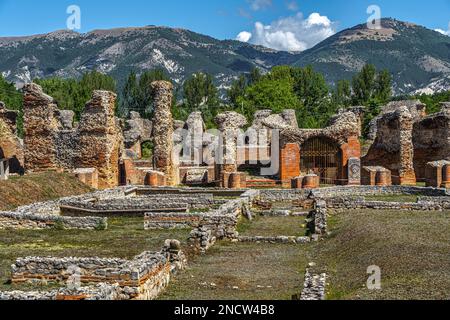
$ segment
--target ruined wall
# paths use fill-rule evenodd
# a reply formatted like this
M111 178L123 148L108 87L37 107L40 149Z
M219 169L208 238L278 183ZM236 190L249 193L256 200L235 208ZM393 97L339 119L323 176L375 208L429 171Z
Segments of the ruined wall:
M133 154L127 155L132 159L139 159L142 157L141 148L142 143L148 141L152 141L152 128L153 124L151 120L141 118L138 112L130 112L130 119L125 121L124 136L124 140L125 148Z
M444 160L450 160L450 105L443 104L441 112L428 116L419 121L414 123L412 136L414 147L414 167L417 175L421 180L425 178L425 169L428 162Z
M78 288L67 288L46 292L0 292L0 300L130 300L149 300L156 299L161 292L168 286L172 274L185 268L187 261L184 254L181 250L181 243L177 240L166 240L164 246L160 252L144 252L131 260L96 258L45 258L35 257L19 258L12 267L12 283L45 282L66 284L75 272L74 267L78 268L77 273L81 284L99 284L95 286Z
M56 143L58 132L61 128L61 124L58 118L59 114L59 110L53 98L43 93L42 88L36 84L32 83L24 86L24 103L23 107L24 117L24 125L25 169L28 171L34 171L57 170L60 166L57 158Z
M311 138L324 138L334 142L342 150L342 162L340 165L342 171L339 174L340 179L348 179L348 161L353 158L358 159L361 157L361 151L359 139L359 135L361 131L360 122L360 116L353 112L349 111L340 113L332 118L328 127L321 129L300 129L294 126L288 125L276 117L268 117L262 123L270 128L280 130L280 162L280 178L284 187L289 187L292 179L296 178L301 174L300 162L302 145Z
M122 145L123 141L121 129L115 117L115 110L116 94L106 91L94 91L91 101L88 102L82 114L78 129L78 142L77 140L78 152L75 161L75 166L83 168L96 168L98 171L98 182L99 188L104 189L118 185L119 173L119 157L122 151Z
M28 84L24 88L25 170L30 171L61 170L72 170L82 168L95 168L98 172L98 187L104 189L118 185L119 173L119 158L122 151L123 137L119 122L115 117L115 108L116 94L106 91L94 91L91 99L87 104L82 114L80 122L74 129L72 124L74 115L72 111L59 110L53 98L43 93L42 88L35 84Z
M403 185L416 184L416 177L413 164L414 150L412 138L412 134L414 117L406 106L401 106L396 111L384 114L377 122L377 137L366 156L363 159L363 166L381 166L389 169L392 173L393 183Z
M430 162L444 160L450 160L450 107L444 102L441 112L427 116L424 113L424 106L416 101L400 101L390 107L391 112L383 113L377 118L376 138L368 153L363 160L364 166L382 166L392 171L394 184L414 184L416 180L425 181L426 175L426 165Z
M9 159L9 167L10 173L23 173L24 160L23 147L22 141L17 137L17 128L16 124L17 118L17 112L13 111L7 109L4 103L0 102L0 159Z

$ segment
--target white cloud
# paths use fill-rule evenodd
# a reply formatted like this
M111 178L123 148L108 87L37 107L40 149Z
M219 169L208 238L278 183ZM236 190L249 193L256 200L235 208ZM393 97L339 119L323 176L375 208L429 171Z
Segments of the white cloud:
M450 36L450 24L449 22L448 29L447 31L446 31L442 29L436 29L434 30L444 35Z
M260 22L255 22L255 27L252 33L245 31L240 33L237 39L249 39L247 42L268 47L273 49L287 51L303 51L310 48L336 33L336 23L331 21L328 17L322 16L318 13L312 13L306 20L301 12L291 17L282 18L273 22L269 25L265 25Z
M250 32L244 31L240 33L239 33L237 37L236 36L236 40L243 42L247 42L251 39L252 35Z
M287 9L291 11L295 11L295 12L299 10L299 7L297 1L293 0L294 1L290 1L288 0L286 3L286 5Z
M268 8L269 7L272 5L272 0L247 0L249 3L252 10L257 11Z

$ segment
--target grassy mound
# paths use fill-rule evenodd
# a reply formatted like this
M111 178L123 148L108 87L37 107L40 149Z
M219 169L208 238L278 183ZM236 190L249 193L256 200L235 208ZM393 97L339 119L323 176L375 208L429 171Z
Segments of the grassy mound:
M0 211L4 211L13 210L19 206L31 204L37 202L52 200L67 196L83 194L93 190L82 183L72 175L65 173L45 172L43 173L30 174L22 177L12 177L6 181L0 181Z

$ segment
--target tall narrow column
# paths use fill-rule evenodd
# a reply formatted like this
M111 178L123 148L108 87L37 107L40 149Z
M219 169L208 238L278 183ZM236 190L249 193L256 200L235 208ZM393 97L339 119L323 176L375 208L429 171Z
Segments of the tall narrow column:
M238 142L237 140L240 133L240 128L244 127L247 123L246 117L238 113L229 111L218 115L215 119L216 124L217 124L222 135L222 159L216 159L216 162L220 163L219 170L219 174L222 181L222 187L228 187L228 174L236 173L238 169L237 156L237 146Z
M400 185L416 185L416 177L414 169L413 161L414 157L414 150L412 133L413 127L413 119L411 114L406 107L401 107L398 112L399 124L400 134L399 132L400 156L400 166L399 171L400 181Z
M155 169L166 174L166 181L169 186L174 186L178 184L177 169L173 157L173 151L174 147L173 136L174 130L173 119L171 111L173 92L173 86L170 82L164 81L156 81L151 84L154 95L154 115L153 119L154 155L154 159Z

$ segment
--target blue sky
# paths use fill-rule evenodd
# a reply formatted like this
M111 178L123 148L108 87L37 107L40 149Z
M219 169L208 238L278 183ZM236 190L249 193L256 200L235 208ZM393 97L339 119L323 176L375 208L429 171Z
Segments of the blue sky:
M298 41L297 46L309 46L323 36L366 21L369 16L366 12L368 5L375 4L379 6L383 17L393 17L423 25L433 29L449 30L450 14L450 0L370 0L256 0L131 0L123 1L101 0L43 0L39 1L27 0L0 0L0 36L25 35L43 33L66 28L66 10L69 5L75 4L81 8L81 33L96 29L129 26L160 25L185 28L221 39L234 39L240 32L245 31L253 35L253 42L267 41L270 46L279 46L281 41L289 41L291 31ZM319 13L314 17L330 28L326 30L318 28L313 32L320 33L311 39L301 40L308 31L301 28L309 26L305 22L312 13ZM263 34L259 34L259 41L255 34L258 30L254 25L259 22ZM280 29L283 33L283 37L274 40L275 34ZM266 34L264 30L271 29L272 33Z

